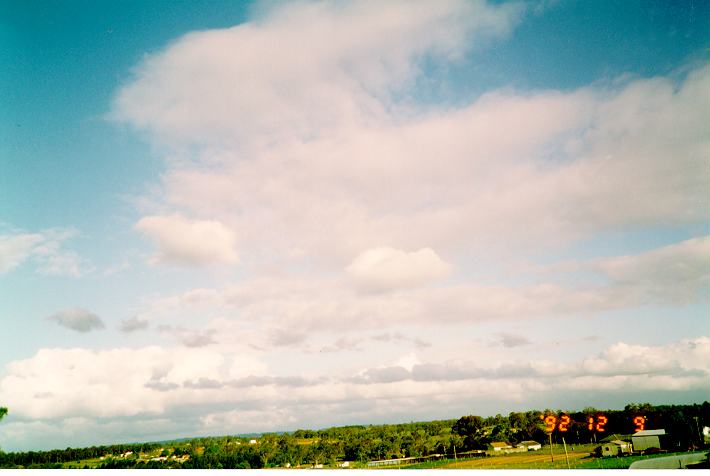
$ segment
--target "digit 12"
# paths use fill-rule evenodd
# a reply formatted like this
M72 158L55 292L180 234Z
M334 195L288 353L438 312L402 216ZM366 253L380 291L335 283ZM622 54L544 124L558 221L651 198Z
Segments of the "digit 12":
M588 430L591 431L601 432L605 432L604 426L608 423L608 418L603 415L598 415L596 418L596 425L595 422L595 418L590 416L587 421L588 423Z

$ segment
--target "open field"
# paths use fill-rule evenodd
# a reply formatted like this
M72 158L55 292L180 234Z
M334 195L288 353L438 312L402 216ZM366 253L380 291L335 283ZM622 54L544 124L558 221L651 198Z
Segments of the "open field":
M421 463L401 467L405 469L564 469L568 468L563 448L560 446L553 449L554 462L552 460L548 446L539 451L524 453L491 456L483 458L462 459L456 460L451 459ZM635 461L668 456L677 453L656 455L636 455L632 456L600 458L589 456L595 445L587 445L583 446L575 446L574 452L568 447L569 468L574 469L626 469Z
M515 469L536 468L534 469L568 468L563 447L560 445L553 448L554 463L551 458L548 446L541 450L524 453L515 453L503 455L454 460L452 459L422 463L406 466L407 469ZM571 467L576 467L583 458L589 459L590 452L594 449L594 445L587 445L583 446L575 446L574 451L568 446L568 456Z

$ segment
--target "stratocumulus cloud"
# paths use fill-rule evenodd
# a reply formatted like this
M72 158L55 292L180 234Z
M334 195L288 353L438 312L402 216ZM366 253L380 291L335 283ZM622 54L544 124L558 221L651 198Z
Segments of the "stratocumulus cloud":
M105 325L99 316L83 308L72 308L60 311L48 317L47 320L55 322L61 326L74 331L82 333L87 333L96 330L104 329Z
M358 285L368 288L383 290L410 287L414 287L449 276L452 267L443 261L431 248L425 248L409 253L388 247L378 247L365 251L357 256L350 265L346 268L346 272L353 278Z
M133 317L122 321L119 328L121 332L128 333L148 329L149 325L148 321L137 317Z
M34 261L37 273L53 276L66 276L79 277L87 271L88 266L77 253L64 248L65 242L77 235L76 230L69 228L65 229L50 229L35 233L14 232L0 235L0 274L8 273L27 261Z
M407 396L419 396L425 400L438 394L457 395L458 405L472 395L497 394L497 388L516 388L516 394L501 398L515 399L521 391L531 395L557 390L585 388L592 383L620 392L638 385L647 390L661 390L670 385L677 389L710 390L707 377L710 372L710 338L698 337L660 346L636 346L620 342L599 353L571 363L544 360L510 361L488 366L469 361L415 363L406 367L399 365L364 368L351 375L334 375L310 379L295 374L277 377L257 375L267 369L262 363L245 354L204 349L146 347L138 349L115 349L100 351L77 349L43 349L30 358L10 363L0 383L0 388L17 415L21 417L63 419L83 415L109 418L155 412L170 412L178 407L212 405L216 408L225 401L239 408L259 400L270 402L257 412L266 418L275 403L291 420L298 421L297 411L304 406L371 399L396 402ZM309 425L320 425L317 418ZM87 401L86 394L95 396Z
M151 216L143 218L135 224L135 228L145 234L155 242L159 249L159 254L153 258L153 262L193 265L226 264L237 264L239 260L235 247L235 237L233 232L221 223L213 220L188 220L179 216Z

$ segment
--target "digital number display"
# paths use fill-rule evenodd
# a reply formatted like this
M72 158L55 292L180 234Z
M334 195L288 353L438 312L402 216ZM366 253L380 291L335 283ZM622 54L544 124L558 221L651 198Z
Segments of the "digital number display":
M540 419L544 422L546 432L551 433L555 431L562 432L568 432L572 421L569 415L563 414L559 416L552 414L541 414ZM608 416L602 414L598 414L593 416L591 415L586 417L586 429L591 432L602 433L606 432L606 426L609 422ZM646 416L637 416L633 418L633 423L636 432L644 431L646 423ZM584 423L580 423L582 426Z
M643 416L638 416L633 419L633 422L636 427L636 432L643 431L645 428L646 418Z
M539 415L544 422L546 431L551 433L556 430L562 432L567 432L572 419L567 415L561 415L558 420L557 415Z
M596 415L596 421L594 417L589 417L587 423L588 421L588 427L589 431L605 432L605 426L608 422L608 418L603 415Z

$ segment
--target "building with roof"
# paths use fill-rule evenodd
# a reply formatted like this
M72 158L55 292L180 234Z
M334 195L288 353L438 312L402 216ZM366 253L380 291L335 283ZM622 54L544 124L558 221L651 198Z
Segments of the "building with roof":
M614 456L619 456L632 453L632 444L628 442L616 439L605 443L595 448L595 453L599 456L605 457Z
M508 450L514 448L509 443L503 442L493 442L490 444L494 452L499 452L504 450Z
M633 447L636 452L641 452L646 451L652 448L657 449L663 449L665 445L664 444L667 435L664 429L656 429L652 430L646 430L640 431L632 435L632 441Z
M528 451L536 451L541 449L542 447L541 443L539 443L535 441L529 440L519 442L518 447L523 447Z

